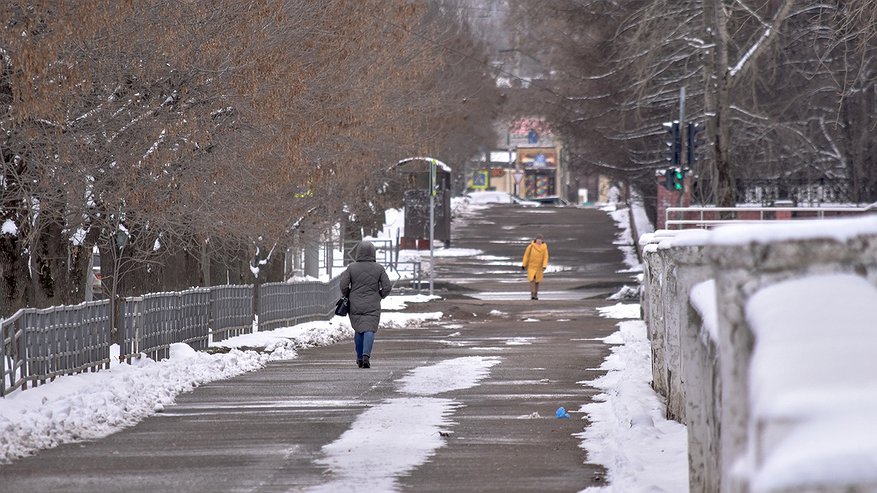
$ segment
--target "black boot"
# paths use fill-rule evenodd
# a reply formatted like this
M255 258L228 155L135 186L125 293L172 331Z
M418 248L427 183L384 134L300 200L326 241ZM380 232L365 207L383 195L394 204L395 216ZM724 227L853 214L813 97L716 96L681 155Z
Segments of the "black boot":
M362 368L363 366L363 360L361 359L357 359L356 362L359 368Z
M368 355L364 355L363 358L361 367L366 369L370 368L370 358Z

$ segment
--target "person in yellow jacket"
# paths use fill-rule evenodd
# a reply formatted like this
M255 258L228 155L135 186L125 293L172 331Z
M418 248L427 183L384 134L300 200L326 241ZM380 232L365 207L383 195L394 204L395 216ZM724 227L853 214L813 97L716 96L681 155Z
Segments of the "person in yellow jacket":
M538 289L543 277L543 273L548 264L549 258L548 245L544 243L542 234L537 234L533 242L528 245L523 256L522 269L527 270L527 277L531 287L531 300L538 300Z

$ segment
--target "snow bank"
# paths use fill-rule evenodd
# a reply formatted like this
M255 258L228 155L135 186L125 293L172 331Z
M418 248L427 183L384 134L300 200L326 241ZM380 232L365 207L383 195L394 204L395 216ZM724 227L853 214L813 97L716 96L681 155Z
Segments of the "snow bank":
M184 344L174 344L171 358L157 362L144 357L129 364L119 364L108 370L62 377L51 383L7 396L0 403L0 461L4 462L68 442L101 438L125 427L133 425L172 402L177 394L191 390L204 383L230 377L263 367L269 356L250 351L231 350L228 354L212 355L196 352Z
M184 344L173 344L169 359L154 361L144 356L128 363L116 363L108 370L61 377L52 382L29 390L13 392L0 400L0 462L7 462L40 450L71 442L101 438L135 423L173 403L178 394L192 390L202 384L260 369L271 360L296 358L298 350L331 344L352 338L353 332L346 317L336 317L328 321L311 322L264 332L243 335L228 339L215 345L231 349L227 354L209 354L196 351ZM405 327L425 321L441 318L441 312L404 314L384 311L380 327ZM394 306L429 300L433 298L411 296L399 301L388 297L387 305Z
M749 371L750 389L750 449L747 461L754 493L786 489L800 491L806 487L841 488L867 485L872 492L877 485L877 410L877 359L873 356L877 343L877 290L864 278L850 274L811 276L779 283L758 291L746 305L747 320L756 338Z
M604 487L593 487L583 490L590 493L621 493L643 491L683 493L688 491L687 444L687 433L684 425L664 418L665 405L651 387L650 348L645 325L641 320L619 322L619 331L606 340L616 342L600 369L609 372L593 381L581 382L604 391L593 399L597 402L582 406L580 410L586 413L591 423L578 437L584 439L581 445L588 453L588 461L607 467L609 484Z

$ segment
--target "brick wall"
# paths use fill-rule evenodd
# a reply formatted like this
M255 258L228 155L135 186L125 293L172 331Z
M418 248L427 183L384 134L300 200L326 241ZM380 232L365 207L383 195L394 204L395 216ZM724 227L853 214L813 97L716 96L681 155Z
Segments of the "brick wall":
M680 192L668 190L665 186L665 175L662 173L656 175L657 195L657 229L665 229L666 208L671 207L687 207L691 205L691 178L689 174L684 177L684 188L682 193L680 203Z

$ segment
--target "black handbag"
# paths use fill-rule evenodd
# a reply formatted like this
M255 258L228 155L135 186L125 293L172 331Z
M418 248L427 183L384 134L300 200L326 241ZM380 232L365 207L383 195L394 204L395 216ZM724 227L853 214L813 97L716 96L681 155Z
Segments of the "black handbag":
M349 312L349 299L346 297L341 297L336 303L335 314L339 316L347 316Z

